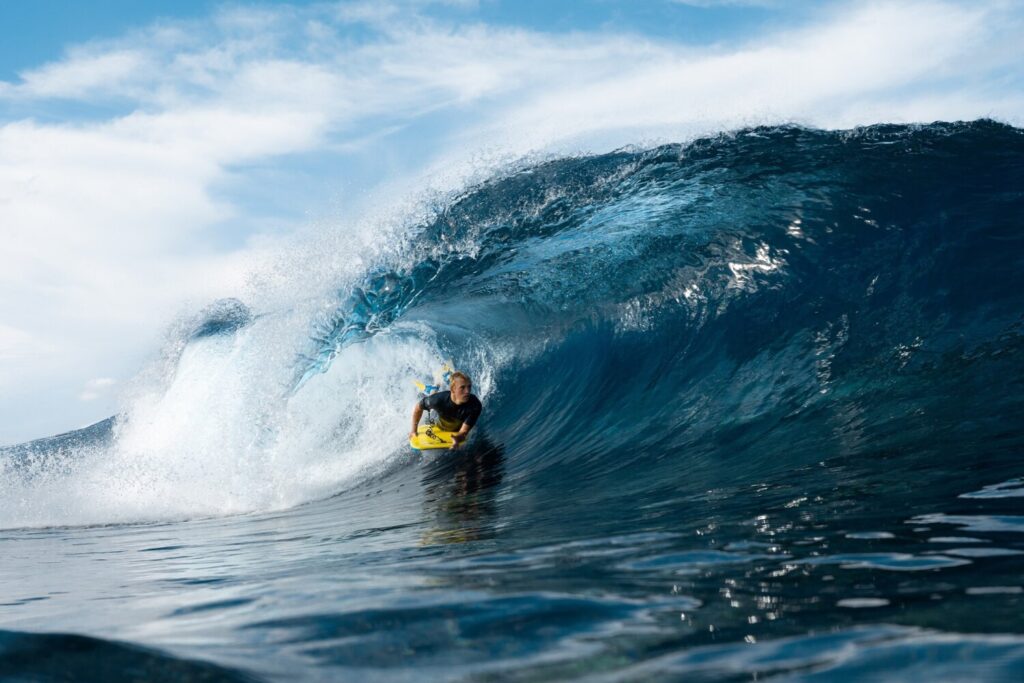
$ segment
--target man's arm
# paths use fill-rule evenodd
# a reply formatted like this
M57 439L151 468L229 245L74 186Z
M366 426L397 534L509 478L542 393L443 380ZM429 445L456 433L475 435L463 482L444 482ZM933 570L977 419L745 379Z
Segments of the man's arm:
M476 409L472 413L463 423L461 429L457 433L453 435L453 443L452 448L457 448L467 437L469 432L475 425L481 413L482 407L478 405Z
M424 410L418 401L413 409L412 418L412 426L410 434L410 438L414 438L417 434L418 426L424 411Z

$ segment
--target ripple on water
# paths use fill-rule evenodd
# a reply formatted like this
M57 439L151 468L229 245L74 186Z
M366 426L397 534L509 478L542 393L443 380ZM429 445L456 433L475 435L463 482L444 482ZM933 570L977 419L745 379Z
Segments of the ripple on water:
M677 573L684 573L698 570L702 567L710 565L731 564L743 563L766 559L778 560L788 558L788 555L745 554L713 550L694 550L653 556L645 559L618 564L619 568L634 571L648 571L671 570Z
M769 543L754 541L738 541L728 543L725 547L726 550L731 551L764 550L768 552L777 553L782 550L781 546L776 543Z
M954 567L969 564L970 560L953 558L940 555L919 556L906 553L864 553L860 554L842 554L809 558L797 561L803 564L838 564L845 569L854 569L869 568L896 571L915 571Z
M528 593L498 597L463 593L451 595L449 600L428 599L417 604L394 603L346 611L324 611L271 619L246 626L249 630L258 631L269 646L298 648L304 656L323 666L401 670L410 666L410 656L414 656L422 678L450 678L454 667L472 667L477 673L506 671L512 666L528 666L561 658L592 657L599 651L598 640L626 631L637 632L652 628L652 609L693 610L700 606L699 601L678 595L661 607L645 601L539 593Z
M251 683L256 679L248 674L201 661L182 658L145 647L74 634L45 634L0 630L0 671L4 680L40 681L63 680L94 680L98 681L139 680L162 682L201 681L212 683Z
M846 534L846 538L865 540L871 540L892 539L896 537L891 532L872 531L870 532L852 532Z
M969 547L965 548L944 549L941 553L955 555L961 557L975 557L973 558L1023 555L1024 551L1005 548L989 547Z
M943 513L934 513L911 518L907 523L914 524L947 524L959 526L968 531L981 532L1009 532L1024 533L1024 516L1006 515L947 515Z
M978 491L961 494L959 498L976 499L1003 498L1014 497L1024 497L1024 478L1016 478L1004 482L984 487Z
M853 608L863 608L882 607L890 604L889 600L882 598L873 598L865 597L863 598L851 598L841 599L837 601L836 605L840 607Z
M903 681L908 680L1016 680L1024 663L1024 639L1017 636L970 635L896 626L870 626L829 633L698 647L639 663L596 681L669 679L676 680L758 680L776 676L802 681L871 680Z

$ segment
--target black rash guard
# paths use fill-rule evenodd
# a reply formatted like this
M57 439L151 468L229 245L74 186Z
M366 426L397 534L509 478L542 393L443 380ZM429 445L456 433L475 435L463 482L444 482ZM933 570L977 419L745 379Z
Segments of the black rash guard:
M475 395L470 394L465 402L460 405L455 404L451 399L451 391L444 391L435 393L421 399L419 404L422 409L435 411L439 417L439 426L446 431L458 431L464 424L470 427L474 426L482 410L482 405Z

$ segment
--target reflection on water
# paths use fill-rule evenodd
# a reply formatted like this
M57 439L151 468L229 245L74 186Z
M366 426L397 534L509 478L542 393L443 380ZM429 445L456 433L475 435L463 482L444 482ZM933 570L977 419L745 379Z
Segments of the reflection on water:
M504 447L489 440L485 434L480 434L478 438L460 449L453 451L439 451L437 456L424 462L422 480L425 505L425 519L433 519L434 527L425 532L421 540L422 545L461 543L493 537L497 515L496 493L503 476Z

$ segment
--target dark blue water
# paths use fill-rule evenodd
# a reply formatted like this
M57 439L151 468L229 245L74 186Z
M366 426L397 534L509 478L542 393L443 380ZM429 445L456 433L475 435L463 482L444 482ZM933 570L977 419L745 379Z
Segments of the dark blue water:
M828 132L792 127L747 130L678 146L553 161L505 173L439 204L430 219L405 229L401 240L332 284L316 304L284 312L244 301L221 302L172 331L168 347L122 415L91 430L2 451L0 677L22 680L142 678L148 680L1020 680L1024 668L1024 132L990 121ZM470 446L457 453L412 454L403 445L416 379L446 358L472 375L486 410Z

